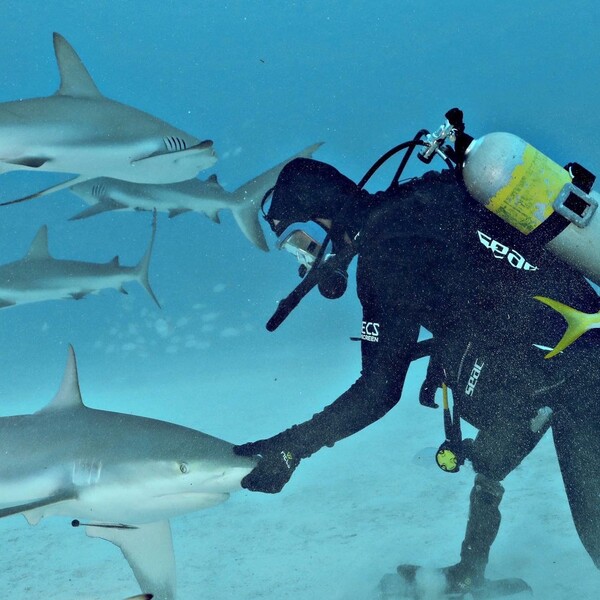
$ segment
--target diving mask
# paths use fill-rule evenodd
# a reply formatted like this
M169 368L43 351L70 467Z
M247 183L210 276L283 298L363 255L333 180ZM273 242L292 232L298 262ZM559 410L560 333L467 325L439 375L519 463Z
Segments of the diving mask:
M277 238L276 247L279 249L284 249L294 255L297 259L299 263L307 269L311 268L321 253L325 259L332 251L332 245L331 241L327 240L327 245L322 253L322 247L327 238L328 234L327 229L312 221L307 222L293 223L284 230Z

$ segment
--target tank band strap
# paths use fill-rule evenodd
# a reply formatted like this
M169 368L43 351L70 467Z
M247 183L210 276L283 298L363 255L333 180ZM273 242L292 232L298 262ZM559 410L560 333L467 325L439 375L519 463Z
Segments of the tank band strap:
M526 244L529 247L539 248L544 246L561 233L571 222L569 219L555 211L542 223L526 237ZM579 189L585 194L589 194L595 181L595 175L577 163L569 163L565 167L572 177L572 185Z
M568 219L556 212L553 212L549 217L524 238L526 247L533 250L541 248L560 234L571 223Z

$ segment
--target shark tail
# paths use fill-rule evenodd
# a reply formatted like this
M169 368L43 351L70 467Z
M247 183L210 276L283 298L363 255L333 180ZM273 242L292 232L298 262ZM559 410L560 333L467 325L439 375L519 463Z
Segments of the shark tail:
M551 358L561 352L574 342L586 332L592 328L596 328L600 326L600 313L585 313L562 303L543 296L534 296L535 299L549 306L558 312L567 322L567 329L555 348L545 355L546 359Z
M159 308L162 308L154 292L151 287L149 280L149 266L155 239L157 224L157 214L155 209L153 212L152 233L148 248L138 264L135 268L139 283L143 286Z
M260 225L258 213L261 208L261 203L266 193L274 186L281 171L288 162L299 157L311 157L313 153L319 149L322 143L315 143L305 148L293 156L244 184L233 192L237 206L232 209L233 215L242 232L250 242L263 251L269 250L263 231Z
M269 250L263 231L259 222L258 213L260 206L261 198L250 198L245 200L245 203L240 205L239 208L233 210L233 216L240 229L248 240L261 250L268 252Z

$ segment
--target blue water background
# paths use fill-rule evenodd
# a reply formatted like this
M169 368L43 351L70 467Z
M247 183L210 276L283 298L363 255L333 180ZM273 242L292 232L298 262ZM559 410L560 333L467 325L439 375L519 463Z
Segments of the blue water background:
M600 9L595 1L522 1L240 2L43 2L3 2L0 101L49 95L59 86L52 44L53 30L69 39L104 95L148 112L198 137L213 139L221 159L212 170L225 188L231 190L313 142L326 142L314 157L330 162L356 181L383 152L423 128L435 129L451 106L463 108L468 131L476 137L497 130L516 133L561 164L575 160L600 173L600 153L597 146L600 57L597 39ZM219 227L197 213L170 220L161 213L149 279L164 308L159 311L142 288L131 282L128 297L110 289L80 301L47 302L0 310L0 401L2 415L32 412L47 402L57 388L64 364L66 343L74 343L79 359L84 399L94 406L154 416L196 427L236 442L271 434L328 404L359 375L359 348L347 339L360 331L360 308L352 290L337 303L311 295L275 334L263 329L277 303L298 281L293 263L279 252L262 253L248 243L226 211ZM40 225L49 225L50 250L55 257L102 262L118 254L123 264L134 265L146 249L152 217L147 213L109 213L74 223L66 220L86 207L80 199L65 191L24 204L0 209L0 264L22 258ZM49 174L13 173L1 176L0 198L9 199L38 190L63 177ZM387 171L370 185L372 190L386 186ZM406 174L423 170L414 161ZM432 446L442 433L434 432Z

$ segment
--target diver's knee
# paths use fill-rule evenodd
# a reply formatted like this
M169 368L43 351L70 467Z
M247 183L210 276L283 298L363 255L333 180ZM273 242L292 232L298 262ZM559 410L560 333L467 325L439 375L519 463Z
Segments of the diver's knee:
M481 473L477 473L474 482L474 492L479 495L489 497L498 503L501 501L505 490L501 483L496 479L487 476Z

